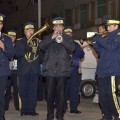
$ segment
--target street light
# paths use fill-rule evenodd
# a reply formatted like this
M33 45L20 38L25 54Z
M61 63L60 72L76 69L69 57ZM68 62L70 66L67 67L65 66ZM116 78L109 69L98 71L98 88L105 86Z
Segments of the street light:
M38 28L42 27L41 26L41 0L38 0Z

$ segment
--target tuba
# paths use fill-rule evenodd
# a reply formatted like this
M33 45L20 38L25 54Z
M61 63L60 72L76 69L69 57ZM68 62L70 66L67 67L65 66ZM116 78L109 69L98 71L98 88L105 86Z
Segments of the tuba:
M36 38L35 36L42 33L43 32L49 28L48 22L47 24L46 22L44 26L43 26L37 31L32 35L30 35L32 36L28 39L26 48L25 59L28 60L26 61L30 63L36 60L37 60L37 59L39 56L39 45L40 39Z

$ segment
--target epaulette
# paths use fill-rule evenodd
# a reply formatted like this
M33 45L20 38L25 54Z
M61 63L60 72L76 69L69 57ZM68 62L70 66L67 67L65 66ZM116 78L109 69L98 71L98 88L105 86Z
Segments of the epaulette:
M21 40L23 38L19 38L16 40Z
M120 35L120 32L118 32L117 35Z

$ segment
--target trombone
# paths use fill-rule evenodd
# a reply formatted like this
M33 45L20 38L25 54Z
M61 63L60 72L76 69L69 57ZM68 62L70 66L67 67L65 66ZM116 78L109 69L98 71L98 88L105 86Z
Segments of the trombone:
M93 32L87 32L87 39L80 39L79 41L82 46L84 42L84 41L92 43L95 42L93 38L97 35L99 35L104 38L107 37L108 33L108 32L101 33Z

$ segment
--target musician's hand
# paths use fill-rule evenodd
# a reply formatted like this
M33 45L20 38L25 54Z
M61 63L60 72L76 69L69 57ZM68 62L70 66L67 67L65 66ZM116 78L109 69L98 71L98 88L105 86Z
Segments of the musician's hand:
M89 45L93 45L93 42L92 41L88 41L87 42Z
M1 47L4 52L5 48L3 41L2 43L2 41L1 39L0 42L0 49Z
M53 36L52 34L52 39L55 39L57 37L58 33L58 31L54 31Z

